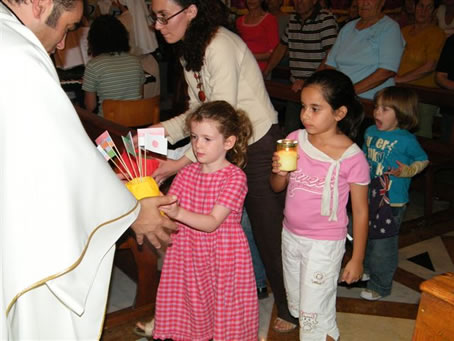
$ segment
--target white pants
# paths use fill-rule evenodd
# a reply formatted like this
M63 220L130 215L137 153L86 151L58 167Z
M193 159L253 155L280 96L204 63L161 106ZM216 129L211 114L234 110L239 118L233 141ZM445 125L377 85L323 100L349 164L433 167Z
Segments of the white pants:
M300 330L300 340L311 340L324 341L328 335L337 341L339 337L339 331L336 322L336 305L337 283L345 248L345 240L315 240L293 234L284 228L282 234L282 256L284 276L284 283L286 288L289 310L292 315L299 318Z

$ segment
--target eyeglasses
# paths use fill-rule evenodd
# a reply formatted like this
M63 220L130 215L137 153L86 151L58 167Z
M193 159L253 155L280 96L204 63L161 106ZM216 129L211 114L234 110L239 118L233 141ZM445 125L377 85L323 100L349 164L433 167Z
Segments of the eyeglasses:
M168 17L159 17L154 14L154 13L150 15L152 22L153 25L157 24L155 23L157 22L162 25L167 25L170 19L174 18L175 17L180 14L188 8L187 6L179 11Z

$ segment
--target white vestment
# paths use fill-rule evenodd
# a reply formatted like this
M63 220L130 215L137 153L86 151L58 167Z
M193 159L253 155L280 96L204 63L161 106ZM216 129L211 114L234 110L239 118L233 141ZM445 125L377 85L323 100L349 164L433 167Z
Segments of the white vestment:
M47 53L35 35L16 18L4 5L0 3L0 255L0 299L1 307L0 340L94 340L100 337L105 313L115 242L137 217L140 205L118 179L87 136L71 103L60 86L55 69Z

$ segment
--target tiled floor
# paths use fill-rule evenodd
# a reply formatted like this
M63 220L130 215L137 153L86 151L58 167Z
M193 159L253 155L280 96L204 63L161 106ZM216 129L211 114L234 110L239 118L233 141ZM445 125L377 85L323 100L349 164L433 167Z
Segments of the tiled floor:
M361 341L365 340L372 341L382 341L386 340L401 341L411 340L415 321L410 319L394 318L378 316L346 313L337 313L337 320L342 338L342 340L357 341Z
M450 220L424 227L417 224L405 223L401 240L401 247L399 251L399 268L396 274L392 294L382 300L375 302L365 301L359 298L360 288L352 288L338 287L337 318L342 341L366 340L371 341L388 341L411 340L420 294L418 289L421 282L443 272L454 272L454 220L451 212ZM130 306L134 300L135 283L117 268L114 267L108 312ZM298 331L288 334L279 334L272 331L269 327L270 321L276 316L273 307L273 298L271 294L268 298L260 301L260 323L259 340L298 340ZM421 212L420 199L416 195L408 211L407 218L413 218ZM132 334L131 323L125 331L124 340L136 340L141 339ZM434 203L439 209L446 208L446 203ZM104 336L104 341L113 339Z

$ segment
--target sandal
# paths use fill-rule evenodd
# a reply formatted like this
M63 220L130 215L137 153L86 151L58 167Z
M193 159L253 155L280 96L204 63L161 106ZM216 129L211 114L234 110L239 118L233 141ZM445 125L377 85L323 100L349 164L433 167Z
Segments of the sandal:
M288 333L294 331L297 327L297 325L287 321L279 317L277 317L274 321L272 326L272 330L279 333Z
M135 329L134 327L133 332L137 335L142 337L151 338L153 334L155 321L153 318L151 321L145 323L139 322L137 323Z

